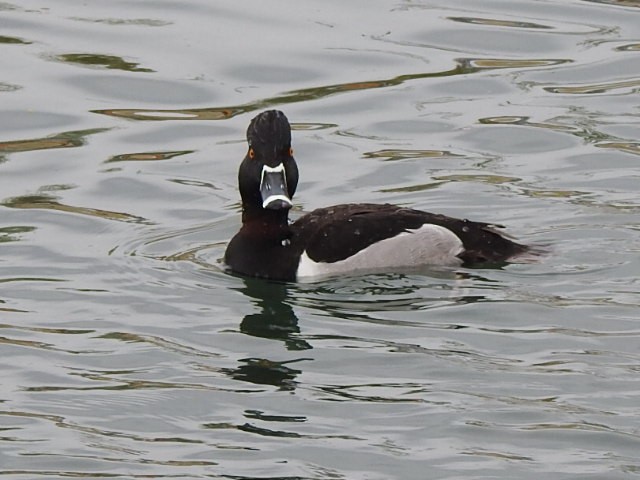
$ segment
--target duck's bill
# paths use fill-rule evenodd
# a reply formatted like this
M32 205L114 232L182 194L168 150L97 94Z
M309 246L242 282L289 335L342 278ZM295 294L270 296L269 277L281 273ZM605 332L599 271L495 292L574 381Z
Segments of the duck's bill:
M281 209L288 209L292 207L292 202L288 194L285 169L283 163L275 167L263 166L260 187L260 191L263 202L263 208L276 210Z

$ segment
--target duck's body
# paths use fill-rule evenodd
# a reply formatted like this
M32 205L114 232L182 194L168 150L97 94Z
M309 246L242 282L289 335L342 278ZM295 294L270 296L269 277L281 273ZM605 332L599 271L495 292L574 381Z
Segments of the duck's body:
M288 213L298 180L298 170L292 155L289 123L282 112L266 111L254 118L248 129L249 152L240 166L239 181L243 204L243 226L228 245L224 261L232 271L249 276L288 281L307 279L320 276L411 268L422 265L456 265L489 262L503 262L527 252L528 248L501 235L493 225L454 218L388 204L345 204L317 209L289 224Z

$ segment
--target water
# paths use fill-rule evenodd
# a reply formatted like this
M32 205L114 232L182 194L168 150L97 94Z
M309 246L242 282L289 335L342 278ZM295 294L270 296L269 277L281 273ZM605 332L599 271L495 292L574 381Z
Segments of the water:
M640 3L631 0L587 1L211 2L199 1L25 2L0 2L0 188L0 474L6 478L302 478L306 479L541 478L637 478L640 473L639 165ZM311 284L274 284L228 275L219 265L226 243L240 225L236 173L246 149L244 133L250 118L265 108L282 108L294 125L294 147L301 173L296 213L339 202L391 202L467 218L502 223L523 242L551 244L551 253L537 264L340 278Z

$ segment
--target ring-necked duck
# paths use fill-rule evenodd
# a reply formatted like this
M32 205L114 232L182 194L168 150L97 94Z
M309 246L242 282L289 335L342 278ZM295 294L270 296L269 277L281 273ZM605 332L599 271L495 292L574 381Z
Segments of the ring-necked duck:
M270 110L257 115L247 129L248 151L239 168L239 188L242 200L242 227L229 243L225 253L225 263L232 271L249 276L288 281L307 279L311 277L369 271L386 271L425 265L466 265L487 262L503 262L528 251L529 247L511 241L496 230L500 226L454 218L388 204L342 204L315 210L290 223L288 214L298 182L298 169L293 156L290 124L282 111Z

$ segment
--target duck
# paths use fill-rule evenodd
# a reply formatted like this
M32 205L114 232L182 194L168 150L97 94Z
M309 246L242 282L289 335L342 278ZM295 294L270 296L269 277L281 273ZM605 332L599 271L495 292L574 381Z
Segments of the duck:
M479 264L505 264L530 251L529 247L519 243L500 231L504 226L451 217L391 204L363 203L342 204L316 209L290 222L289 216L299 179L298 167L293 154L290 123L284 113L278 110L267 110L252 118L246 133L248 148L238 170L238 183L242 206L242 226L227 245L224 257L226 268L236 275L286 282L307 281L334 276L353 275L375 272L397 272L422 266L442 267L475 266Z

